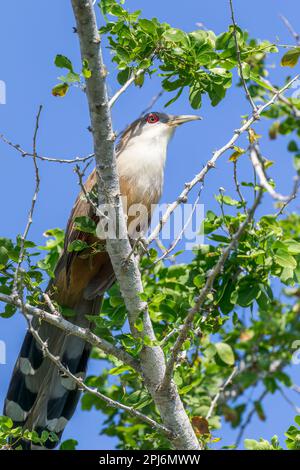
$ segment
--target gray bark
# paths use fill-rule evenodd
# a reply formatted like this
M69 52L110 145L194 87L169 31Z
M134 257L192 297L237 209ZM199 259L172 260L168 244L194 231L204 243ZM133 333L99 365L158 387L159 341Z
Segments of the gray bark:
M120 233L127 233L124 216L121 207L119 181L116 168L116 160L114 148L114 140L105 79L106 73L102 58L101 43L98 31L94 9L91 0L71 0L76 21L80 44L82 60L87 60L92 74L90 78L86 79L86 87L94 144L94 149L99 182L99 204L108 204L115 209L118 215L119 229ZM179 396L176 386L172 381L167 389L161 390L160 386L165 372L165 359L162 349L156 346L152 347L144 346L140 354L141 367L145 384L151 394L160 413L163 424L173 432L174 436L171 440L173 445L176 449L200 449L200 445ZM152 340L156 340L146 304L140 300L140 294L143 290L140 272L136 258L131 255L132 251L128 236L119 238L107 240L107 248L128 312L130 326L132 334L137 338L142 338L146 335ZM143 320L143 332L138 332L134 326L137 319L140 315Z

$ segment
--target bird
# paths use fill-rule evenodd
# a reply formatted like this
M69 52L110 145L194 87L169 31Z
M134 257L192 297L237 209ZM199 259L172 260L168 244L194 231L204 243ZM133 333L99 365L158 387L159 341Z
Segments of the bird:
M93 169L74 204L66 227L64 247L46 291L53 302L73 310L73 315L69 320L77 326L91 328L91 316L99 314L103 297L116 280L115 274L107 252L89 247L95 247L99 241L98 233L87 233L79 230L75 220L79 217L90 217L96 224L100 222L92 198L93 192L97 195L97 170ZM176 128L182 124L202 118L194 115L173 115L152 111L142 116L129 125L122 134L116 147L116 162L124 213L127 220L129 239L135 238L137 232L145 231L150 223L153 208L161 198L164 180L164 171L168 144ZM57 367L44 353L40 345L28 329L12 374L4 406L4 415L11 418L15 426L20 426L24 429L35 430L39 436L44 431L55 434L60 439L67 423L75 412L81 393L76 383L69 377L62 374ZM92 346L77 336L68 335L54 326L35 317L32 321L32 325L53 355L60 358L61 363L75 376L84 379ZM57 442L49 438L42 445L24 440L20 443L22 448L31 450L56 448ZM83 251L68 251L69 244L79 239L89 246ZM146 209L134 225L135 217L131 215L130 209L136 205L141 205Z

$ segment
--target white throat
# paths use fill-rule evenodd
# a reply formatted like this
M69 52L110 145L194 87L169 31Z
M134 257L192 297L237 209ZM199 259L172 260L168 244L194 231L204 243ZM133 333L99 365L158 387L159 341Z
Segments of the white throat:
M164 124L157 126L150 126L146 129L141 134L131 138L123 150L119 155L117 161L119 176L126 179L135 186L135 191L142 196L146 192L154 190L160 196L162 191L164 178L164 170L167 152L168 143L173 133L174 129Z

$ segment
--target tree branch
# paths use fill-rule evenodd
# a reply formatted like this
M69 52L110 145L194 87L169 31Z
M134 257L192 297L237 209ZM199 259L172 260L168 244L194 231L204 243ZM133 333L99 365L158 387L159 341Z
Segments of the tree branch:
M235 443L235 447L238 447L241 441L244 434L245 430L251 421L253 417L256 412L256 410L255 406L253 406L246 418L246 419L242 425L241 426L237 437ZM268 391L269 390L265 389L258 398L257 400L260 404L262 402L268 393Z
M299 44L300 46L300 37L299 33L296 32L287 18L283 15L279 15L281 19L295 40L298 46Z
M34 154L25 150L18 144L13 143L13 142L8 139L2 134L0 134L0 139L5 143L16 150L16 151L20 153L22 157L33 157L39 160L52 163L72 164L75 163L82 163L92 159L94 157L94 153L83 157L76 157L73 159L66 159L53 157L43 156L38 154Z
M149 425L155 430L164 434L168 437L174 437L171 431L164 426L145 415L132 407L127 406L117 401L112 399L101 393L95 388L92 388L86 385L81 377L78 377L70 372L70 370L63 365L59 357L54 356L49 350L46 342L44 342L37 332L32 326L31 322L27 315L25 314L26 319L28 324L28 328L31 333L35 339L41 347L43 352L57 367L62 373L70 378L77 384L78 388L102 400L110 407L123 410L124 411L144 422Z
M86 79L86 88L93 135L97 174L99 179L98 191L99 205L104 203L110 205L117 217L120 237L107 239L107 251L110 257L127 308L131 331L134 337L143 340L147 336L150 341L156 341L146 303L141 301L140 295L143 291L142 283L137 261L134 257L128 257L131 252L131 246L128 238L126 225L122 208L114 147L114 139L105 79L106 74L103 62L99 35L92 0L72 0L72 4L79 37L82 60L87 60L91 71L91 77ZM146 386L151 394L160 413L164 425L178 436L170 441L178 449L199 449L200 446L184 408L174 383L167 392L159 391L159 386L164 375L165 367L165 361L162 349L157 346L144 346L140 354L141 365ZM138 332L134 325L139 316L143 322L143 332Z
M114 95L109 101L108 103L108 107L111 108L119 98L128 88L141 74L145 72L145 70L143 69L139 69L137 72L133 73L131 77L128 80Z
M272 198L278 201L285 202L289 200L291 196L285 196L275 191L268 181L264 171L262 160L259 149L258 144L252 144L250 147L250 158L255 171L258 176L260 181L260 185L269 193Z
M27 221L23 235L21 236L20 245L20 251L14 275L13 286L13 296L19 297L19 289L22 293L22 287L20 290L18 285L21 266L24 260L25 248L25 242L33 220L33 216L40 187L40 179L39 170L36 159L37 151L36 145L37 143L37 137L39 126L39 122L42 109L42 106L40 106L36 117L35 127L33 137L33 161L35 176L35 184L34 193L31 201L31 205L29 211Z
M278 99L287 89L291 87L294 82L299 79L300 75L298 74L279 90L275 91L271 99L264 104L257 108L256 112L238 129L234 131L234 135L230 139L224 146L214 152L212 157L198 174L189 182L185 183L185 187L176 200L171 204L169 206L157 225L148 238L149 245L159 234L161 230L168 220L171 215L181 203L186 202L188 196L190 192L199 182L203 182L206 175L211 169L215 167L217 160L228 150L233 147L238 138L254 124L258 120L260 115Z
M58 311L51 313L27 303L23 305L25 313L35 316L55 326L67 334L71 334L80 338L81 338L95 347L97 347L107 354L115 357L124 363L130 366L139 373L141 373L139 362L132 357L124 350L115 346L104 339L102 339L90 331L90 329L77 326L63 318ZM8 295L0 293L0 301L4 302L4 303L16 306L18 308L22 309L22 304L20 299L15 299L12 295Z
M164 379L162 383L162 388L167 387L172 377L173 371L183 344L191 331L193 322L196 315L199 312L212 288L217 275L221 272L230 253L234 249L244 232L249 223L252 219L256 209L261 201L262 195L262 190L261 188L245 220L241 225L229 244L223 251L218 261L214 267L209 273L205 285L200 292L199 296L196 300L194 307L190 309L181 329L179 334L171 351L171 354L167 365ZM207 314L204 318L207 318Z
M243 73L243 68L241 59L241 55L238 42L237 31L237 27L235 19L233 4L233 0L229 0L231 15L233 26L234 38L235 42L237 59L238 63L239 72L243 87L245 91L246 96L250 103L254 113L255 111L256 113L257 107L252 98L248 89Z
M237 367L235 367L229 376L223 384L219 389L218 393L215 396L211 403L210 407L206 416L206 420L209 420L212 415L213 412L221 395L232 381L237 372Z

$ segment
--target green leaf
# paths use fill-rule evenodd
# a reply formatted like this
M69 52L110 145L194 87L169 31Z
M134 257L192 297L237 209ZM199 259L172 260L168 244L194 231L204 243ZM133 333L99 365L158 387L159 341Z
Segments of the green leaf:
M4 246L0 246L0 265L1 265L5 266L9 259L8 251Z
M52 88L52 95L56 97L64 97L68 91L69 87L70 86L66 83L61 83Z
M138 23L142 30L149 34L154 35L156 34L156 26L151 20L145 19L140 19Z
M291 152L297 152L299 149L297 144L295 140L291 140L288 145L288 150Z
M135 323L134 326L137 330L137 331L142 332L144 328L144 326L142 318L138 318Z
M163 106L167 107L174 103L181 95L184 88L185 87L181 87L176 95Z
M257 441L253 439L245 439L244 441L244 445L247 450L257 450L255 451L263 450L274 450L273 446L266 440L264 439L260 439L260 441Z
M215 344L212 343L208 345L204 351L204 354L207 359L210 360L214 357L217 352L217 349Z
M6 303L4 312L0 314L1 317L4 318L9 318L13 316L16 312L16 310L17 310L15 306L8 304L7 305Z
M229 365L233 365L235 361L235 359L233 351L231 347L231 346L226 343L220 342L219 342L215 344L216 350L217 348L217 353L220 358L225 364Z
M191 105L193 109L199 109L201 106L202 100L202 96L201 98L202 90L198 87L194 86L190 88L189 99Z
M65 68L69 70L71 72L73 72L73 68L72 63L66 56L62 55L58 54L60 55L56 55L55 60L54 62L57 67L61 68Z
M300 55L300 47L296 47L290 50L285 53L281 60L281 65L284 66L294 67L298 62Z
M239 205L239 201L233 199L229 196L225 195L221 194L223 195L216 196L216 200L219 200L217 201L222 202L227 205L231 206L235 206Z
M294 419L294 420L296 423L296 425L297 423L300 428L300 415L297 415Z
M118 17L123 17L126 12L121 6L116 3L114 3L111 8L110 10L110 14L111 14Z
M83 232L88 233L95 234L96 232L96 224L90 217L86 216L75 217L74 223L75 229Z
M67 75L58 77L63 83L64 84L71 84L80 82L80 75L76 73L72 72L68 72L68 74Z
M288 252L292 254L300 254L300 243L292 239L287 239L289 240L285 240L284 243L287 247Z
M276 263L281 266L285 268L287 268L296 269L297 265L295 258L286 251L282 250L278 250L275 255L274 258Z
M85 242L81 240L75 240L69 244L67 249L69 253L70 252L74 252L72 251L78 252L83 250L89 247L89 245Z
M82 69L82 73L85 78L90 78L92 74L90 68L89 70L89 65L87 60L85 59L83 60Z
M130 367L125 365L121 365L121 366L116 367L109 370L109 375L119 375L124 372L130 371L134 370Z
M234 162L238 160L238 158L246 152L245 149L242 148L238 146L234 146L234 151L229 158L229 161L233 161Z
M129 79L131 75L131 69L128 67L123 70L120 71L117 76L117 79L120 84L120 85L124 85Z
M76 450L76 446L78 445L78 441L73 439L68 439L61 443L59 450Z
M258 75L254 73L250 70L249 77L249 78L260 86L272 92L275 90L269 84L265 82L265 80Z
M74 317L76 314L76 312L72 309L68 307L63 306L59 308L61 309L62 316L67 318Z
M177 43L178 42L187 42L187 34L182 31L178 29L172 28L171 28L164 32L163 36L166 40Z
M293 159L293 163L296 170L296 171L300 172L300 154L296 154Z
M203 274L198 274L198 275L194 277L193 282L195 286L199 288L199 287L203 286L203 285L205 282L205 275Z
M253 283L253 281L247 281L249 282L243 281L245 282L241 283L231 296L231 302L236 303L242 307L246 307L250 306L253 302L258 297L260 293L260 289L258 284L257 282Z
M13 428L13 423L12 419L6 416L0 416L0 427L1 429L4 425L7 429L9 429Z

